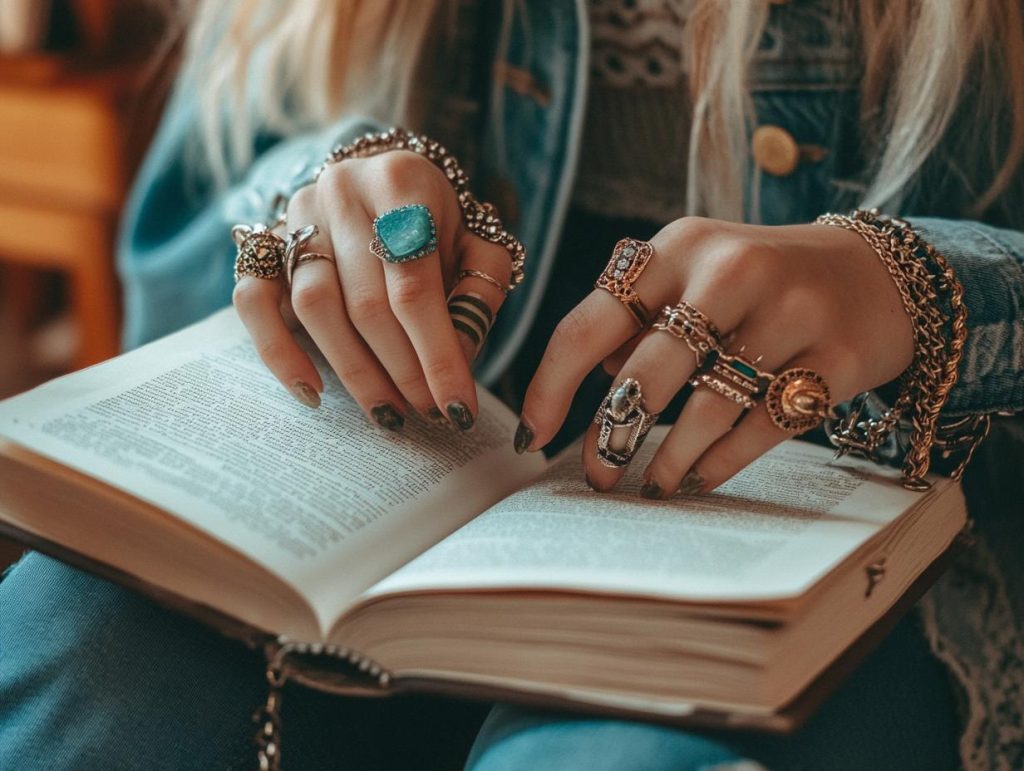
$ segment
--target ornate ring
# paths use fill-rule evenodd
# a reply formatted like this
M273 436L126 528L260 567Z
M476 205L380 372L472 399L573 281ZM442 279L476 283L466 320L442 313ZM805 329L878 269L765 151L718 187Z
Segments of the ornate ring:
M626 378L621 384L612 387L602 402L594 418L594 423L600 426L598 438L598 456L603 465L613 468L621 468L629 464L658 418L659 413L647 411L643 405L643 398L640 383L632 378ZM616 434L617 428L628 432L624 438Z
M681 301L674 306L664 306L653 325L654 329L668 332L683 341L695 355L697 368L702 367L709 354L719 349L721 338L719 331L706 315L687 301Z
M370 251L385 262L394 263L402 263L412 261L428 255L437 250L438 242L435 222L428 208L421 204L413 204L393 209L375 218L373 222L374 237L369 245Z
M494 319L493 312L482 296L475 293L465 293L450 297L447 306L454 328L468 336L475 346L478 353L486 338Z
M244 276L251 276L262 279L275 280L281 273L286 246L285 240L271 231L264 225L260 224L252 226L238 224L231 229L231 237L237 248L234 266L234 279L236 283Z
M697 374L688 381L694 386L704 386L748 409L754 407L757 399L761 397L776 377L772 374L759 370L756 365L760 361L760 357L752 361L742 356L745 346L735 354L718 353L708 370Z
M649 314L633 287L654 254L653 246L647 242L625 237L617 243L606 267L595 283L595 288L607 290L620 301L633 315L642 330L648 324Z
M509 293L509 286L501 282L496 278L485 272L473 269L462 269L457 276L459 281L467 277L473 277L483 280L492 285L505 295Z
M292 283L292 278L295 267L299 264L300 256L300 250L315 236L320 232L316 225L307 225L288 234L284 255L284 269L286 284L290 287Z
M832 412L830 391L825 379L811 369L795 368L784 371L775 378L768 387L764 399L765 407L773 423L782 430L794 433L801 433L816 427L823 419L834 417Z

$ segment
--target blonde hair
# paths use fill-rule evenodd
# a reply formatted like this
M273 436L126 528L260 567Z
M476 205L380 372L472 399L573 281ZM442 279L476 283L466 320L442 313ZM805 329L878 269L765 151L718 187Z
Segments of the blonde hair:
M194 7L185 72L199 92L203 140L208 166L221 181L253 160L253 138L260 130L284 135L327 124L347 111L360 112L387 123L418 127L413 97L418 68L438 28L447 26L438 15L453 10L456 0L305 0L297 4L269 0L192 0ZM965 195L964 214L979 215L1009 188L1024 156L1024 27L1020 0L835 0L838 11L859 27L863 56L861 120L870 166L861 203L897 212L913 192L925 164L935 157L958 177ZM754 117L747 76L768 18L768 3L727 0L692 0L682 47L693 105L686 198L688 212L732 220L743 219L748 136ZM949 135L954 122L965 131ZM503 0L508 11L518 0Z

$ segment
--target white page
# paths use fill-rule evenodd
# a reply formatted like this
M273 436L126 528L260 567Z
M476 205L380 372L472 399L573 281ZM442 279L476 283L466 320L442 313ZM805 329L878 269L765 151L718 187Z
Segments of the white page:
M506 499L370 590L369 595L462 587L583 590L695 600L765 600L799 595L844 557L922 497L894 483L894 475L862 461L844 460L829 466L830 450L793 440L779 446L712 494L655 502L639 498L640 472L667 429L657 426L615 494L596 494L584 484L578 446L569 449L538 482Z
M542 471L542 458L516 456L511 446L516 417L487 392L479 388L481 411L476 427L468 434L410 419L400 434L373 428L333 374L321 366L326 387L321 408L315 411L298 404L261 364L236 314L230 308L171 337L0 403L0 435L169 511L251 557L307 596L326 625L353 596Z

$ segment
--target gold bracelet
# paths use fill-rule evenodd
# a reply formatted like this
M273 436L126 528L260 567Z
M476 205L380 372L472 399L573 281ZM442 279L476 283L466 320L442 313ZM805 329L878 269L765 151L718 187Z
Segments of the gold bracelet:
M414 152L429 160L443 172L454 189L467 229L481 238L504 247L510 255L512 271L512 281L503 289L510 291L516 288L524 279L525 248L519 240L505 229L494 206L489 203L479 201L469 189L469 179L455 158L439 143L423 135L417 135L400 128L393 128L381 133L369 133L349 144L335 148L317 171L314 180L330 165L349 159L371 157L393 150L406 150Z
M864 419L859 410L832 424L829 434L840 455L852 452L878 460L878 451L903 417L908 416L911 424L910 446L903 463L903 485L909 489L924 490L930 487L925 478L931 462L931 451L936 442L940 413L957 378L957 368L962 355L967 333L963 289L944 257L921 239L906 220L881 216L874 210L856 210L849 216L825 213L815 223L845 228L859 234L875 252L889 273L899 292L903 306L914 326L914 360L901 376L899 393L893 405L877 419ZM962 474L967 459L953 472L956 479Z

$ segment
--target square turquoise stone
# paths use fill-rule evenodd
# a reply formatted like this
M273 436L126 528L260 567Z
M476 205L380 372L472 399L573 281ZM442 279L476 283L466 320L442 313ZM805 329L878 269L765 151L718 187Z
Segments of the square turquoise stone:
M756 369L739 360L734 360L730 362L730 366L736 371L745 376L751 379L756 379L758 374Z
M437 249L436 226L428 208L423 205L415 204L394 209L378 217L374 222L374 230L381 244L389 255L388 262L404 262L414 260L429 254Z

